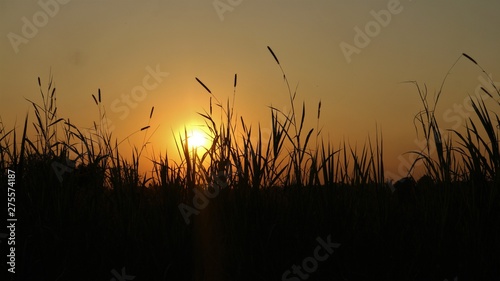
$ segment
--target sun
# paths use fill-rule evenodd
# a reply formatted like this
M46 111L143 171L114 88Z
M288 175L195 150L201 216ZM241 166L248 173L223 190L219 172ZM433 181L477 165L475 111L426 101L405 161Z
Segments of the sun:
M188 145L190 149L197 149L205 147L208 142L206 134L202 130L198 129L192 129L192 130L188 132Z

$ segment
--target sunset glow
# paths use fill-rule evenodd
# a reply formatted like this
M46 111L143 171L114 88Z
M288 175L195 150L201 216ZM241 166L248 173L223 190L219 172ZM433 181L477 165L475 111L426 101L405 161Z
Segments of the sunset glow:
M194 128L189 132L188 133L188 145L190 149L191 150L195 149L198 150L202 148L206 148L208 143L208 139L206 133L199 129Z
M5 247L3 267L15 280L365 280L500 280L500 35L500 1L328 0L278 0L270 1L216 0L118 0L96 1L72 0L0 1L0 182L4 197L1 201L8 214L0 232L0 243Z

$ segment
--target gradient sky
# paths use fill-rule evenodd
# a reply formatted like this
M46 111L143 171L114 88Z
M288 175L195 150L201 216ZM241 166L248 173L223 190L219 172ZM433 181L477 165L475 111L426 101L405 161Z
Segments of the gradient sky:
M238 74L235 109L249 123L261 123L263 130L270 130L269 105L284 109L288 108L288 93L279 68L265 46L271 46L278 57L293 88L298 84L297 101L306 101L311 126L315 126L315 117L318 100L322 100L322 115L320 123L325 137L329 136L336 146L343 137L353 145L364 143L368 135L375 136L375 125L382 129L385 143L385 159L388 171L397 175L402 163L398 156L407 151L417 149L413 118L421 108L415 87L401 82L413 79L428 86L430 95L438 90L448 70L463 52L474 58L496 81L500 81L500 1L429 0L375 1L364 0L324 1L301 0L269 1L224 0L212 1L190 0L164 1L84 1L52 0L30 1L0 0L0 32L3 36L0 42L0 115L7 128L21 127L24 116L31 107L25 98L40 102L37 80L38 75L46 84L51 70L56 85L59 117L69 118L80 127L90 127L100 116L91 96L100 88L108 117L116 128L113 132L120 140L147 124L151 107L156 106L150 125L158 129L151 140L155 151L173 150L172 131L177 132L181 127L204 123L196 113L208 109L209 95L196 81L195 77L201 79L222 102L233 95L233 75ZM454 68L445 85L438 112L445 119L440 126L449 128L461 125L458 112L453 112L480 83L478 76L482 73L469 61L462 58ZM127 105L123 99L142 87L149 89L132 105ZM370 42L354 39L358 31L367 28ZM341 49L341 44L357 47L357 52L347 57ZM392 16L381 23L376 23L374 13ZM145 135L137 134L130 141L138 146ZM146 78L156 70L162 72L154 79Z

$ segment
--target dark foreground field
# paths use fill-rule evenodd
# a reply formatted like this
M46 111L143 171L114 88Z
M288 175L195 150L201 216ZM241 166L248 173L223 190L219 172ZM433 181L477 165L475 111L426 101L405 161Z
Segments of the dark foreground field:
M18 182L17 195L19 222L17 242L17 280L205 280L453 280L457 275L459 280L500 280L500 213L498 188L457 184L449 185L417 186L413 197L401 196L384 186L341 186L253 189L249 188L223 189L214 197L197 203L199 214L190 216L188 225L178 207L182 203L194 208L192 190L168 186L147 189L132 187L114 191L105 191L92 185L93 174L84 185L71 183L71 178L66 179L67 185L60 185L56 178L37 173L41 178L27 176ZM330 248L331 253L324 247L319 252L320 260L312 261L320 241L340 244ZM293 274L294 264L303 268ZM47 175L51 175L50 167L45 167ZM287 269L293 272L282 278Z

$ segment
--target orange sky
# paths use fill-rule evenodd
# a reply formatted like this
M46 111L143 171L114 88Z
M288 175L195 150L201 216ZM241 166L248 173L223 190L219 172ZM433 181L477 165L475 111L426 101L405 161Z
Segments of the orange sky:
M156 108L150 126L159 128L151 140L155 151L173 150L172 132L204 121L195 113L208 108L209 94L196 82L195 77L201 79L222 102L233 95L233 75L238 73L235 109L249 123L261 123L262 129L269 129L269 104L282 109L288 106L288 94L279 69L266 47L271 46L279 59L293 88L298 84L298 102L305 100L313 126L318 101L322 100L322 117L323 135L337 145L342 138L361 145L369 134L374 137L376 124L382 128L385 144L385 159L388 171L398 176L402 153L416 148L413 117L421 107L415 87L400 82L410 80L426 83L431 94L438 89L444 76L462 52L469 54L493 75L493 81L500 81L500 18L498 14L500 3L493 1L298 1L193 0L161 1L93 1L43 0L37 1L0 1L0 32L3 36L0 42L0 115L7 128L21 125L26 112L32 108L25 98L40 101L37 76L46 84L51 69L57 89L59 117L69 118L80 127L90 127L100 114L91 97L100 87L107 114L116 129L112 131L120 140L147 124L151 106ZM469 60L461 59L448 78L437 115L443 118L442 127L462 126L458 108L480 83L478 77L481 73ZM137 134L130 141L139 146L145 135Z

